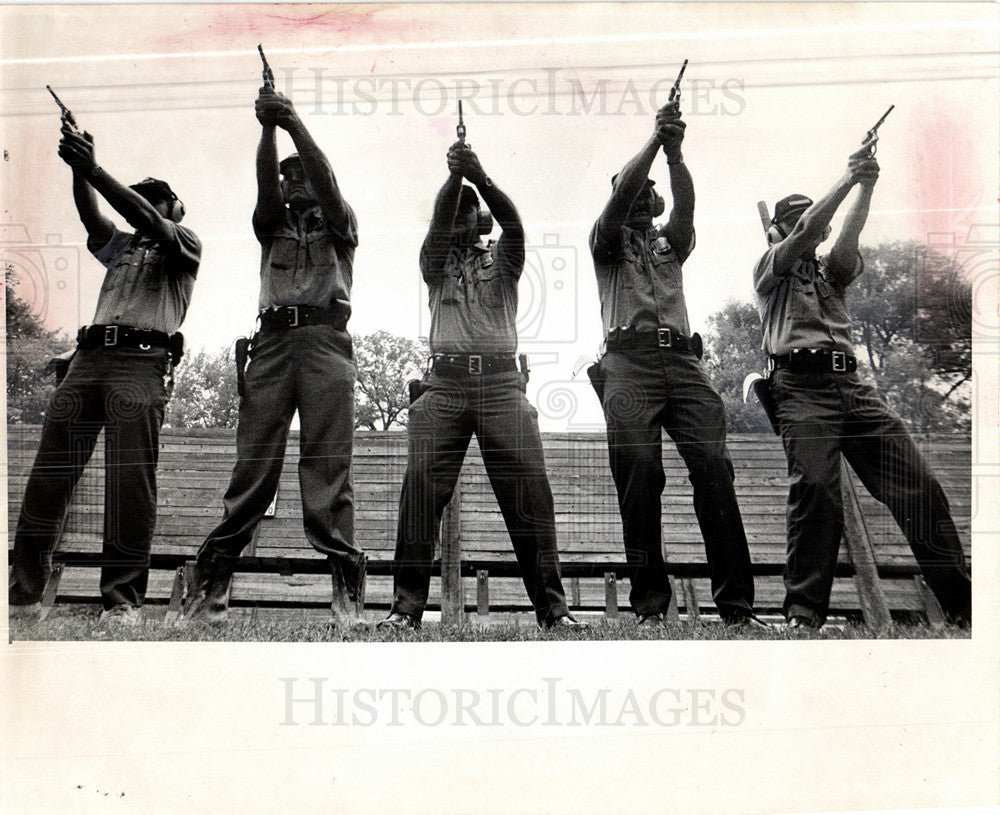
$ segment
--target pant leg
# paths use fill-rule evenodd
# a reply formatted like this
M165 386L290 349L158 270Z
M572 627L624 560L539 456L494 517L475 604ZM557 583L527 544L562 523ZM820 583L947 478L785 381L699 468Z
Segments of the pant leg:
M237 460L224 500L224 515L222 521L208 536L198 553L198 562L228 568L252 540L253 533L275 495L281 474L290 423L295 412L295 354L286 331L263 331L255 335L245 381L245 393L240 402L237 432Z
M754 586L748 545L733 483L734 471L726 446L726 418L723 403L694 355L662 350L661 354L666 375L668 394L664 416L664 428L675 443L687 467L693 490L693 504L705 545L714 601L724 620L736 620L753 612Z
M100 370L92 358L95 352L78 352L69 366L66 377L54 393L44 420L39 447L27 483L17 523L9 588L9 603L28 604L39 601L50 572L50 557L56 546L74 489L92 453L103 422L103 409L100 387Z
M944 491L924 460L899 417L880 401L871 388L852 379L843 453L871 494L888 508L905 536L927 582L947 615L955 621L971 622L971 581L962 547Z
M603 408L606 420L610 465L617 492L623 528L623 537L631 584L630 603L637 616L667 611L671 595L671 591L662 552L661 497L665 482L662 464L662 441L661 416L665 393L662 383L662 374L655 366L643 365L621 352L612 352L602 358L601 367L605 378Z
M519 373L496 376L497 381L483 384L477 399L476 432L485 467L508 530L526 589L539 623L545 625L569 613L561 580L557 547L553 498L546 471L536 411L527 400L522 389L523 379Z
M430 388L410 406L408 422L408 461L401 492L397 528L397 539L393 565L394 593L391 611L406 613L420 620L427 602L434 554L434 544L444 508L451 498L473 430L468 402L461 390L443 378L430 374L426 381Z
M840 442L843 423L842 401L835 383L831 384L832 374L793 374L779 370L774 375L771 383L781 435L787 456L790 485L787 510L788 547L784 579L786 590L784 608L786 616L800 615L822 624L826 617L844 524L840 480Z
M103 351L110 368L102 386L105 408L105 440L106 444L104 538L101 590L104 608L125 604L137 607L143 604L148 580L149 560L157 513L156 470L159 448L159 435L172 385L169 352L163 349L122 349Z
M331 559L339 559L349 575L353 573L363 553L354 544L354 498L351 477L354 425L354 395L355 369L350 335L331 326L308 326L293 331L298 363L295 385L301 427L299 477L306 537L314 548Z

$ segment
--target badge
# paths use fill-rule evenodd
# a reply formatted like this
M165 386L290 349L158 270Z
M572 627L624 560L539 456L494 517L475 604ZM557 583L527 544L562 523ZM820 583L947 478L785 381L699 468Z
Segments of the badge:
M664 254L670 251L671 247L666 238L661 236L654 240L651 247L653 252L660 254Z
M480 263L480 267L485 269L490 267L493 265L494 261L493 257L491 253L488 252L482 255Z

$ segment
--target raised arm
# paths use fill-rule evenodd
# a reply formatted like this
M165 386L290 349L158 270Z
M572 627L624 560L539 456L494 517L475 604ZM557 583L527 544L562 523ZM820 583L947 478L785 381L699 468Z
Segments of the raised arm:
M462 175L452 171L436 197L430 226L422 248L422 258L421 267L425 281L442 273L450 251L453 230L457 213L462 183Z
M350 219L348 207L339 189L331 165L297 114L290 100L272 89L264 87L260 90L255 106L258 119L265 126L272 124L285 130L291 138L299 155L305 175L327 220L335 229L344 234L350 233Z
M857 175L859 191L847 214L844 224L830 254L831 268L841 279L846 278L845 282L849 282L857 266L859 239L868 216L875 183L880 172L877 164L873 159L860 165Z
M282 220L285 209L281 191L279 166L277 154L276 129L273 124L263 124L261 136L256 155L256 170L258 194L253 217L253 225L256 232L265 230Z
M681 147L686 127L674 105L667 105L657 113L657 132L662 143L668 166L672 199L672 208L666 228L666 235L669 242L681 259L686 258L692 245L694 232L693 222L695 206L695 195L692 177L684 162Z
M100 213L92 190L84 190L84 185L97 191L137 232L147 237L172 242L176 240L177 226L174 222L164 217L146 198L119 182L96 163L93 137L88 133L79 134L64 126L58 154L74 169L74 197L83 222L88 231L88 246L106 243L111 234L108 230L113 228L111 222Z
M654 133L635 156L628 161L620 172L613 190L597 222L598 240L607 235L616 235L624 224L629 211L639 193L643 190L655 157L662 144L659 135Z
M828 192L805 211L787 237L775 246L772 273L777 276L786 276L808 248L821 242L828 226L837 210L855 184L872 174L872 164L877 179L877 163L869 157L868 148L870 142L866 141L861 148L850 156L847 168L842 176Z
M522 222L514 204L510 198L492 182L483 169L477 155L467 146L459 142L452 146L448 154L449 169L453 174L457 173L475 186L479 194L508 239L512 241L523 240L524 235Z

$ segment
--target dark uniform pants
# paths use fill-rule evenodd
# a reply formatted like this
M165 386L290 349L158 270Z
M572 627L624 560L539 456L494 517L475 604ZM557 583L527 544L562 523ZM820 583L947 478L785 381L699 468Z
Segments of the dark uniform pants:
M410 406L408 426L408 465L401 492L394 564L394 596L392 610L421 618L428 596L436 534L444 508L451 498L472 433L476 433L483 461L510 536L527 593L540 623L547 624L568 613L557 554L553 499L546 472L536 412L524 395L524 377L516 372L496 374L450 378L431 373L424 380L425 392Z
M788 462L790 489L787 509L788 549L785 576L785 613L822 622L826 617L844 523L840 480L841 452L871 494L889 509L908 541L925 578L947 615L956 620L971 621L971 581L945 493L918 451L901 420L854 374L781 372L772 374L771 387Z
M254 336L239 412L237 435L237 461L224 501L224 518L199 549L198 562L217 570L231 572L236 559L252 540L253 534L276 493L281 475L290 423L297 408L300 419L300 448L299 477L305 534L310 544L333 562L342 562L349 574L361 558L361 550L354 546L354 503L351 475L354 423L354 393L355 372L351 335L332 326L312 325L280 330L262 330Z
M616 485L623 526L623 536L631 583L630 602L637 616L667 611L671 592L662 550L661 495L665 485L661 429L668 433L685 463L693 489L694 508L704 540L714 600L722 618L734 621L752 613L754 590L748 546L733 484L733 468L725 445L726 421L723 405L695 355L667 349L646 349L608 352L599 364L604 380L602 402L606 419L611 471Z
M44 422L39 449L27 483L16 531L9 595L11 604L37 603L50 572L50 564L76 484L92 454L101 428L105 430L106 448L102 569L100 581L104 608L122 604L141 606L146 592L150 551L156 520L156 471L160 430L172 386L170 355L166 349L103 348L77 351L60 386L56 389Z

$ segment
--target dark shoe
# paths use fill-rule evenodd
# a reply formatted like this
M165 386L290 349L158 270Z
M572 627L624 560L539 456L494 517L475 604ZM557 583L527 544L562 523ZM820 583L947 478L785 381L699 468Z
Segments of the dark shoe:
M787 629L791 631L798 631L803 632L818 631L822 625L810 618L800 615L794 615L788 619Z
M543 627L545 630L574 631L584 631L589 629L588 624L577 620L570 615L566 614L556 618Z
M381 629L406 630L419 630L421 626L421 622L412 615L402 612L392 612L388 617L378 622L376 628Z
M356 615L360 617L364 610L366 586L367 556L363 552L356 563L350 563L343 560L338 561L348 600L353 604ZM333 567L333 561L331 561L331 571Z
M329 561L332 583L332 599L331 604L332 626L344 629L353 627L361 622L358 602L357 581L360 575L360 568L356 573L353 567L348 566L338 558L333 558ZM354 581L354 591L348 584L345 573L346 569L352 572L352 577Z
M655 612L651 613L645 614L639 616L637 625L641 627L657 627L662 625L665 621L665 614L662 612Z
M133 627L138 626L141 622L141 614L139 608L123 603L103 611L98 621L98 625L104 627Z
M773 629L770 625L762 620L753 613L723 618L723 622L728 627L739 627L746 630L767 631Z
M212 562L197 562L195 566L194 577L183 602L183 621L200 620L210 622L225 622L228 612L228 604L232 571Z

